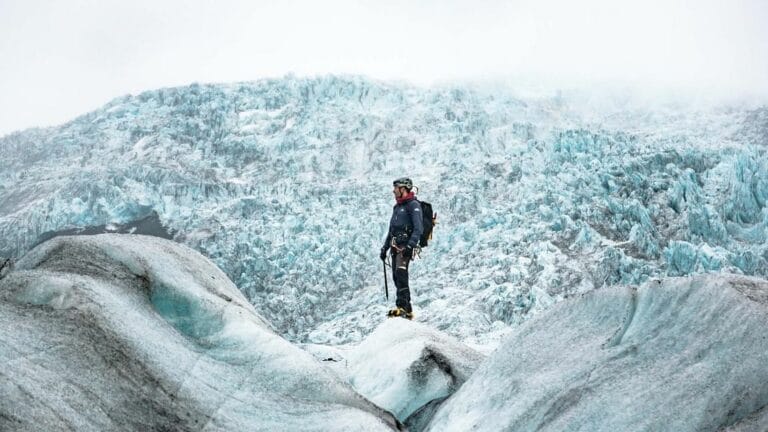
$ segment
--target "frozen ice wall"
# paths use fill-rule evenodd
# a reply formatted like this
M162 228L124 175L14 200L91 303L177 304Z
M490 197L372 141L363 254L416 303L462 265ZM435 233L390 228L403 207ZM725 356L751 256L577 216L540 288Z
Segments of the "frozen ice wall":
M126 224L155 213L177 239L214 260L279 332L294 340L321 343L356 342L374 329L383 313L382 272L377 256L391 208L391 180L409 174L420 188L419 197L432 202L440 218L432 245L413 266L412 287L418 319L472 343L486 344L509 327L568 296L606 285L641 282L652 276L724 271L767 276L768 173L766 107L702 107L687 104L637 105L630 97L599 101L566 92L553 97L517 97L508 91L455 87L425 89L352 78L327 77L312 79L288 78L227 85L201 85L157 90L120 98L61 127L23 131L0 139L0 254L19 256L46 233L77 227Z

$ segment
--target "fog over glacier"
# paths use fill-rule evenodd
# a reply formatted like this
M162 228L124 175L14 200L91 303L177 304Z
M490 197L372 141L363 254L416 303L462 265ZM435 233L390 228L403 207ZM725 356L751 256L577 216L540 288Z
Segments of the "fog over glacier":
M0 254L17 257L54 232L88 226L111 228L155 215L173 238L205 254L224 271L281 335L295 341L338 344L357 341L371 332L388 306L383 297L383 273L377 256L392 203L390 184L395 176L410 175L419 187L418 197L433 203L439 219L434 240L414 264L411 283L418 320L482 347L492 347L509 328L566 297L606 285L640 283L650 277L724 271L759 276L767 274L768 170L765 154L768 131L768 107L756 105L706 105L684 100L653 103L631 94L577 91L538 96L518 91L472 86L422 88L352 77L286 78L246 83L168 88L120 98L63 126L19 132L0 138Z

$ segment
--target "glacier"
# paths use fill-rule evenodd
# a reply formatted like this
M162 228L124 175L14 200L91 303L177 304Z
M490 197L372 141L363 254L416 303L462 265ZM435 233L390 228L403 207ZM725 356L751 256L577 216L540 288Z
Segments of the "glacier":
M17 431L62 430L168 430L178 431L253 430L366 430L404 430L392 415L363 398L346 383L304 351L278 336L223 272L201 254L169 240L139 235L105 234L93 236L57 237L30 251L0 282L0 363L0 429Z
M0 276L0 395L0 430L279 430L302 431L358 430L461 431L535 430L572 431L658 430L743 432L764 430L768 416L768 338L768 281L732 273L656 278L639 285L606 286L566 298L511 329L495 350L485 354L454 337L422 323L396 318L386 320L357 344L293 344L283 338L212 261L182 244L149 235L102 234L86 236L58 236L36 247Z
M154 214L176 241L202 253L220 267L279 334L294 342L339 345L359 342L377 327L386 308L377 251L383 238L391 202L391 179L408 174L420 188L418 196L434 205L439 219L434 240L412 267L412 294L419 321L452 335L487 353L518 325L567 298L605 286L641 283L655 277L725 272L767 277L768 167L766 156L768 106L752 103L708 104L686 99L651 102L631 96L582 91L535 94L505 88L449 85L423 88L356 77L331 76L312 78L289 77L232 84L196 84L123 96L62 126L16 132L0 139L0 255L17 258L56 233L95 227L127 226Z

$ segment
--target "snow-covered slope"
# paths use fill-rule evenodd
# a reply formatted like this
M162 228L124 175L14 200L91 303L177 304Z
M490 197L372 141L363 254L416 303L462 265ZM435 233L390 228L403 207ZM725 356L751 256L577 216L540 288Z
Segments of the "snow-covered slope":
M603 288L563 302L519 327L458 391L445 402L435 414L427 431L491 431L510 430L573 431L716 431L729 427L733 430L766 430L765 408L768 403L768 295L768 282L760 279L729 275L710 275L649 281L638 288L628 287Z
M351 383L359 393L404 421L412 414L431 401L444 398L456 391L469 377L483 360L484 356L456 340L423 325L402 319L393 319L384 323L347 355Z
M359 344L349 347L332 347L312 344L302 346L334 370L361 394L408 425L407 419L417 423L416 417L409 419L413 414L429 405L434 406L456 391L469 377L486 357L482 354L446 334L419 323L397 318L387 320Z
M285 430L342 431L397 430L399 426L392 415L374 406L305 352L277 335L231 282L213 263L187 247L156 237L108 234L96 236L58 237L34 249L17 264L16 269L0 280L0 404L0 430L26 431L55 430L192 430Z
M409 174L421 188L419 197L432 202L440 218L433 244L413 266L412 287L418 319L474 344L492 344L498 334L565 297L605 285L642 282L649 277L725 271L768 277L768 180L766 108L671 103L648 105L625 95L600 97L595 92L558 94L551 97L519 97L508 91L462 87L425 89L352 78L288 78L247 83L163 89L120 98L61 127L24 131L0 139L0 255L20 255L47 233L82 226L111 226L141 219L155 212L177 240L199 251L217 263L276 329L291 340L332 344L358 341L376 327L384 311L381 268L377 257L390 211L392 178Z

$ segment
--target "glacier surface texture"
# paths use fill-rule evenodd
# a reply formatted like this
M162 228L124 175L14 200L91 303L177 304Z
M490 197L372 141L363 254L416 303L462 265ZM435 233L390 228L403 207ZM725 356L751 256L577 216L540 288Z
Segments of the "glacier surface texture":
M0 430L252 430L329 431L333 430L488 431L512 430L573 431L659 430L748 432L765 430L768 401L768 281L752 277L720 274L652 279L639 286L607 286L565 299L516 327L489 357L451 336L417 322L397 318L386 320L359 343L342 346L302 343L302 349L279 336L220 269L199 253L172 241L150 236L106 234L94 236L59 236L33 249L0 279L0 395Z

